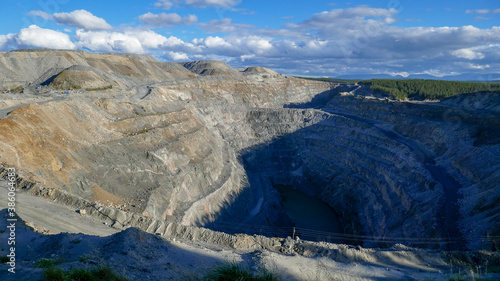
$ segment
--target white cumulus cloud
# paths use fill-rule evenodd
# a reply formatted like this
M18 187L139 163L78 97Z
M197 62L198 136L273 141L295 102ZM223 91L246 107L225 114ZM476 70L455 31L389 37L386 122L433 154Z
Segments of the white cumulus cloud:
M78 41L78 47L88 49L92 51L105 52L116 52L137 53L141 54L147 52L143 45L141 41L138 37L131 34L124 33L120 32L98 31L91 31L77 30L75 37Z
M500 67L500 27L480 28L474 26L414 27L402 27L394 24L399 15L397 10L360 6L346 9L335 9L311 15L303 21L291 20L279 28L268 28L242 23L235 23L227 17L200 23L199 28L207 33L187 42L174 36L167 37L152 30L160 26L178 26L198 23L196 15L184 16L174 13L144 14L138 17L146 26L105 30L92 30L81 25L73 35L74 43L68 35L55 31L44 30L33 26L16 34L0 35L0 50L24 47L77 48L100 52L128 52L154 55L173 61L193 59L222 59L236 66L263 65L288 74L333 75L368 73L411 74L427 73L435 75L443 75L452 73L481 72L499 73ZM157 0L156 7L166 9L175 6L194 6L199 7L236 5L240 1L196 0ZM49 19L51 15L34 10L31 15ZM493 14L496 10L481 11L473 10L470 14ZM208 33L226 33L217 37ZM46 39L45 34L49 34L52 39Z
M32 25L27 28L22 29L18 34L12 37L12 40L14 40L16 46L20 48L38 48L61 49L76 49L76 45L71 41L70 36L64 33L48 29L44 29L39 27L35 25Z
M80 28L88 30L102 30L111 29L111 25L108 24L104 19L100 18L85 10L78 10L68 13L55 13L53 16L54 21L61 25L74 26L72 27Z
M224 39L217 36L215 37L210 36L206 38L201 42L201 41L199 42L203 44L203 45L209 48L220 48L224 47L225 48L233 46Z
M156 7L162 9L167 10L171 9L174 5L175 4L171 2L173 1L165 0L160 0L154 4L155 6Z
M5 35L0 35L0 51L4 51L8 50L9 45L12 44L12 40L14 36L14 34L9 34Z
M168 52L168 55L171 60L178 61L189 61L189 58L187 54L180 52L175 52L172 51Z
M187 25L191 25L197 23L198 19L196 15L189 15L185 17L181 17L178 13L166 13L154 14L149 12L140 16L139 15L139 20L144 23L147 24L159 26L166 26Z
M485 58L485 55L472 49L468 48L466 49L460 49L452 51L451 54L459 58L462 58L472 60L477 59L481 59Z
M38 16L39 17L46 20L53 20L53 16L49 14L46 12L38 10L34 10L29 12L28 15L34 17Z
M77 46L80 48L98 52L120 52L146 54L151 54L155 51L168 51L188 53L197 53L201 51L199 47L191 43L182 40L174 36L166 37L151 30L130 29L123 31L93 31L77 30L75 36Z

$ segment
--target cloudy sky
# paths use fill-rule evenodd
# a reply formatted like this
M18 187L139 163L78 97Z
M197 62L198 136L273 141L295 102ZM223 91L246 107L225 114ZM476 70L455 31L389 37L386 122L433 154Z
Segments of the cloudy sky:
M393 75L428 74L437 76L472 73L485 77L490 73L500 73L500 0L370 0L343 2L332 0L106 0L10 0L3 1L0 23L0 51L27 48L79 49L94 52L126 52L152 55L162 61L181 61L207 59L223 60L235 67L257 65L269 67L286 74L334 77L353 74L389 74Z

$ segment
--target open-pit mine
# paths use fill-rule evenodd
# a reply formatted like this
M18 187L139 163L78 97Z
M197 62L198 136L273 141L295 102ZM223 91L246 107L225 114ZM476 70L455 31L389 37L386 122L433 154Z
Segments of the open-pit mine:
M370 90L368 85L315 81L284 75L263 67L233 68L221 61L198 61L182 63L165 63L148 56L127 54L97 54L80 51L46 50L19 50L0 54L0 158L2 175L6 178L10 167L16 169L17 193L73 209L78 217L90 217L117 231L132 227L159 236L240 249L258 249L310 257L323 252L311 250L314 245L330 249L327 257L348 262L355 254L334 255L333 245L342 244L352 250L399 247L400 251L479 251L490 258L500 245L500 93L481 92L459 95L438 101L399 101ZM49 227L33 219L32 224L40 232Z

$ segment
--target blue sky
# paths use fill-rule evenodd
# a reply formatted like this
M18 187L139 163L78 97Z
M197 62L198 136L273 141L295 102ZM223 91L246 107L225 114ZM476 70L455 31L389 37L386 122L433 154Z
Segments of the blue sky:
M205 59L221 59L236 67L259 65L269 67L286 74L321 76L337 76L363 73L400 75L419 74L430 74L439 76L466 73L485 75L489 73L500 73L500 1L492 0L460 1L413 0L329 1L197 0L152 0L148 1L116 0L26 0L3 2L0 30L0 51L25 48L79 49L94 52L128 52L152 55L162 61L181 61Z

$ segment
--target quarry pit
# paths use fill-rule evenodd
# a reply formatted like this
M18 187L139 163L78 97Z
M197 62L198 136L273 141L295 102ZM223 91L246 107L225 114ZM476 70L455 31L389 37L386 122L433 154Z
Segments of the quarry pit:
M472 93L439 101L397 101L373 92L365 85L312 81L280 74L267 68L253 67L239 71L222 62L200 61L185 63L162 63L148 56L119 54L93 54L80 51L26 50L1 53L0 71L8 81L20 81L18 85L0 85L4 87L23 87L23 94L1 94L0 151L3 168L16 167L25 192L48 198L105 218L117 229L132 226L154 233L172 233L172 225L189 232L201 228L229 234L244 234L349 244L367 247L388 247L400 244L415 247L448 250L498 250L499 224L498 212L500 168L499 136L485 133L499 131L499 93ZM20 67L27 64L39 66L31 69Z

